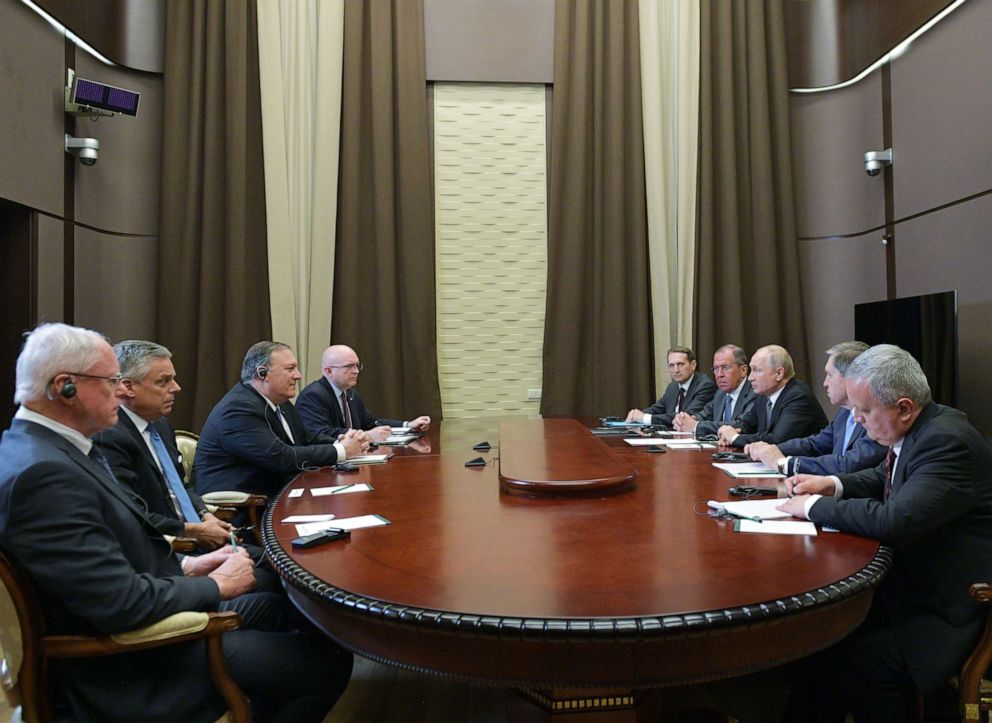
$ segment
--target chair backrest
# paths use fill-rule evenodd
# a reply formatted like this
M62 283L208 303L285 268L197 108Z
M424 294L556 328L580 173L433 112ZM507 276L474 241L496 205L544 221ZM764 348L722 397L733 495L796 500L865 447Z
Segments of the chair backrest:
M175 434L178 449L182 457L182 462L185 469L186 484L192 484L193 467L198 437L195 433L183 430L176 430Z
M4 554L0 553L0 634L0 654L2 658L2 685L5 697L11 708L22 707L24 720L48 721L53 719L46 670L42 662L40 640L45 632L45 625L38 600L30 583L22 571Z

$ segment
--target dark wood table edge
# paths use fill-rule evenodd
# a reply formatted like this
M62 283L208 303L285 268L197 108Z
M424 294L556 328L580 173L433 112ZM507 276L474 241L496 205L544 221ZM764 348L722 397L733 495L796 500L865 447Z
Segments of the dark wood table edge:
M360 595L336 587L306 571L287 554L272 530L272 514L276 506L271 504L263 517L263 546L271 565L287 584L311 598L330 606L387 622L483 637L488 636L515 639L587 641L671 637L767 622L852 598L876 587L892 565L892 549L881 544L873 559L862 570L829 585L797 595L741 607L673 615L593 618L528 618L482 615L407 606Z

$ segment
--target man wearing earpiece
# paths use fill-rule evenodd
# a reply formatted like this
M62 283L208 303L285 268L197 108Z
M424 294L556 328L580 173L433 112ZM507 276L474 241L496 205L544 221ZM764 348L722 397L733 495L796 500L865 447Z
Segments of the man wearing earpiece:
M353 430L336 437L307 432L294 405L289 401L296 395L298 382L302 378L295 355L287 345L271 341L255 343L248 351L243 362L240 381L222 398L210 413L200 436L195 457L193 477L197 491L201 493L233 489L245 492L275 495L294 476L304 470L331 465L362 453L369 447L362 434Z

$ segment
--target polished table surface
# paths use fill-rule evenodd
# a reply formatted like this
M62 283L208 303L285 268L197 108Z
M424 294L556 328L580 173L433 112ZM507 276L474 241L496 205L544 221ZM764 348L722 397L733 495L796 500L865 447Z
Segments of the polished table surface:
M512 460L499 461L499 425L513 421L505 418L441 422L411 449L399 449L386 465L364 466L355 474L327 469L300 474L269 507L263 528L264 546L297 606L338 642L372 659L458 678L514 686L661 686L739 675L805 656L845 636L864 618L874 589L890 564L890 551L873 541L837 532L822 532L816 537L734 533L733 522L706 515L706 499L728 499L727 489L736 482L711 466L711 450L652 453L614 438L587 437L590 446L634 469L637 477L627 491L598 495L532 497L501 492L499 465L525 476L528 468L517 455L528 454L535 470L548 459L520 447ZM333 513L339 518L379 513L390 525L353 531L351 539L294 551L295 525L280 522L287 515ZM544 442L545 456L555 457L555 438L571 420L527 420L516 435ZM291 489L370 482L373 492L288 498ZM481 454L490 464L466 469L464 462ZM489 453L473 452L472 445L485 440L494 446ZM573 466L578 479L590 462L579 459ZM568 464L557 460L550 466L569 475ZM514 436L512 424L502 434Z

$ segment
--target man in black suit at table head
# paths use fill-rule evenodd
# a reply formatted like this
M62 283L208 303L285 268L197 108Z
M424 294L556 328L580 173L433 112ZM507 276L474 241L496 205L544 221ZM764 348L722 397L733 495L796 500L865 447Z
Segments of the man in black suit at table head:
M969 585L992 579L992 451L961 411L932 402L928 382L915 358L893 345L877 345L857 357L846 373L847 393L855 415L872 439L890 449L887 459L874 468L832 477L799 475L786 482L795 496L779 507L795 516L880 541L894 550L893 566L877 590L867 620L849 637L812 661L805 691L792 695L793 720L842 720L849 709L858 721L902 721L915 719L915 689L929 695L956 673L981 634L987 612L969 599ZM809 717L815 705L820 718Z
M27 574L38 594L49 633L58 634L116 634L148 625L177 612L228 609L241 613L245 628L224 635L223 647L229 670L249 698L258 721L320 721L348 683L352 657L314 632L289 632L289 601L269 593L253 593L252 563L244 550L227 547L196 557L178 558L133 496L121 487L90 437L116 423L122 390L118 361L106 340L97 332L61 324L44 324L31 332L17 361L15 402L21 405L0 443L0 547ZM53 666L58 720L214 722L224 708L210 680L202 641L100 658L99 662L84 660L58 662Z
M761 441L775 443L796 437L814 434L826 425L827 420L822 408L810 389L804 382L796 380L792 357L786 349L777 345L770 345L758 349L752 356L749 379L752 388L757 397L751 410L742 417L737 425L731 424L721 426L717 433L720 443L739 448L751 443Z
M672 380L662 396L655 403L644 410L632 409L628 413L625 421L636 422L671 427L675 417L680 411L693 415L697 414L713 399L717 388L713 381L703 373L697 373L697 363L695 354L691 348L683 346L676 346L668 350L667 357L668 367Z

